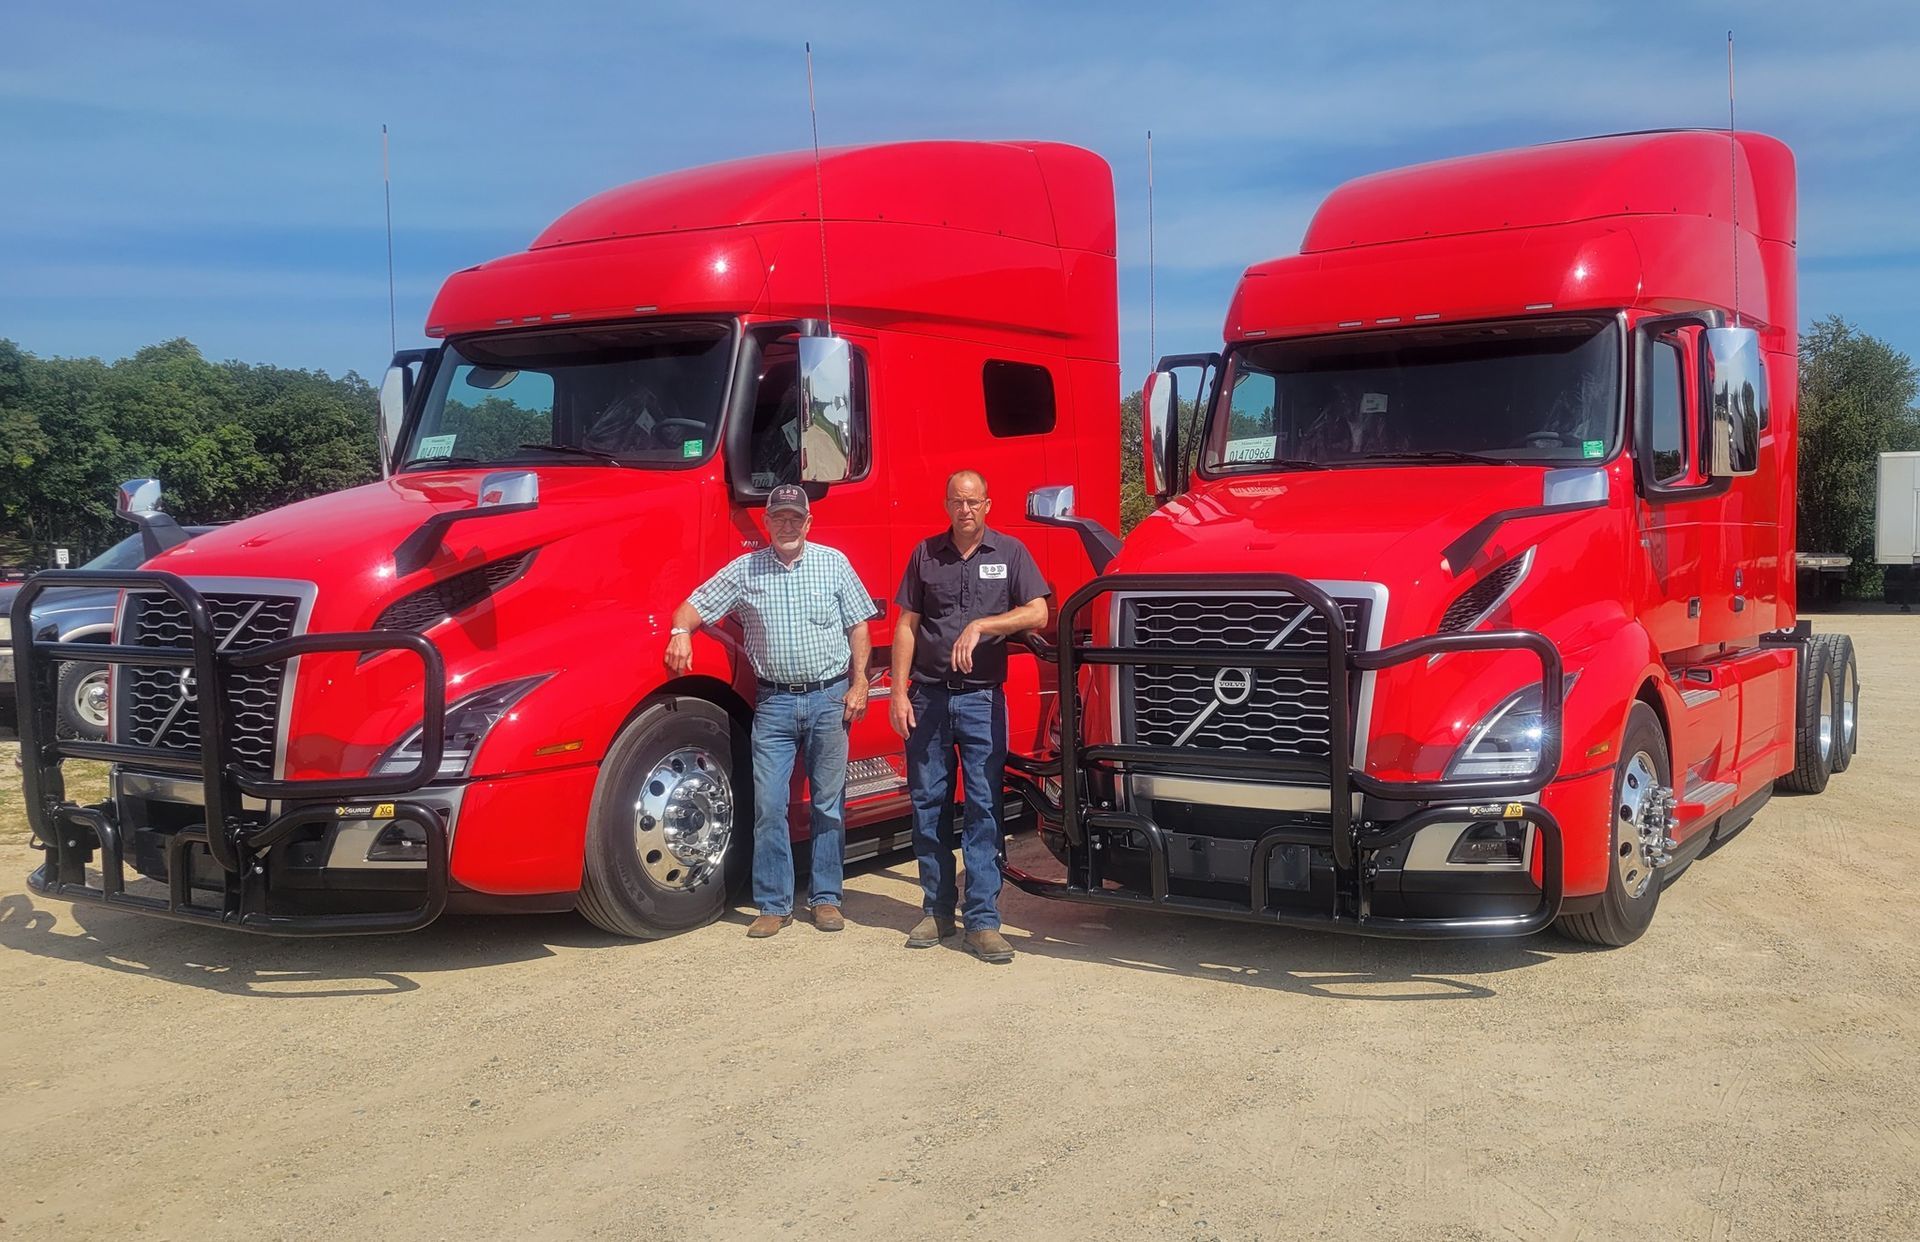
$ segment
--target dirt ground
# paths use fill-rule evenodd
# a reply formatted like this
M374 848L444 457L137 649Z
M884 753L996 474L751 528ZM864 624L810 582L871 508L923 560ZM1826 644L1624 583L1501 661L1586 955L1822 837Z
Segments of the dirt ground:
M849 879L847 932L831 937L800 924L770 942L747 942L740 917L664 943L619 944L574 917L448 919L414 936L311 943L239 937L31 898L9 746L0 832L0 1237L594 1236L620 1238L887 1236L1158 1238L1912 1238L1920 1235L1919 842L1911 781L1920 745L1920 617L1879 614L1816 621L1855 634L1866 676L1863 753L1822 797L1776 799L1752 826L1674 883L1648 936L1624 951L1583 951L1552 937L1464 945L1378 942L1053 905L1010 890L1003 901L1017 962L994 969L953 950L904 951L918 896L909 860L866 866Z

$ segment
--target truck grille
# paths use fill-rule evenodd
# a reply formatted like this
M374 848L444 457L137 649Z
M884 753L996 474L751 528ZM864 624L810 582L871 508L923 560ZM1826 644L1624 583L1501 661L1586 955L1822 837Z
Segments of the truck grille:
M1322 669L1222 670L1173 666L1141 666L1130 669L1130 740L1140 744L1268 753L1286 757L1325 758L1331 754L1328 676ZM1325 653L1326 621L1305 603L1286 594L1249 598L1203 597L1135 597L1126 603L1132 643L1165 647L1219 646L1307 654ZM1361 647L1369 604L1363 600L1335 600L1344 618L1349 649Z
M180 669L124 668L116 675L122 683L115 734L121 743L183 753L197 753L201 745L199 691ZM231 671L226 674L228 742L231 757L244 766L270 772L274 767L277 732L285 681L284 665ZM242 652L294 635L301 601L289 595L210 593L204 595L223 652ZM183 606L171 596L131 592L127 597L121 641L136 646L191 649L191 632Z

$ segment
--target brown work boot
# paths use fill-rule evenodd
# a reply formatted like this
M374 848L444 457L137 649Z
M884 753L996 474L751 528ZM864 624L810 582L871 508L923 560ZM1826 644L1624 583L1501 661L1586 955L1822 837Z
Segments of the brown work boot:
M762 914L754 919L747 931L748 938L765 938L772 937L792 922L792 915Z
M955 921L950 917L939 917L930 915L923 918L909 933L905 947L914 948L934 947L943 939L952 937L956 931Z
M997 929L983 929L966 933L964 946L968 952L988 963L1003 964L1011 961L1014 954L1012 947Z
M834 905L823 904L810 907L812 918L817 929L826 932L836 932L844 929L845 921L840 908Z

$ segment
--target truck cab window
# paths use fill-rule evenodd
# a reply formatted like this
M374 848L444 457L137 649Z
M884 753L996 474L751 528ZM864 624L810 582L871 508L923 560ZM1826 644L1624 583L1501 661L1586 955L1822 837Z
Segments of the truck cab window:
M763 492L778 484L800 481L800 452L799 387L797 349L790 339L770 343L764 350L753 408L749 455L752 487ZM852 352L852 385L853 419L864 424L869 417L868 371L864 354L856 347ZM853 462L852 477L862 477L868 470L867 460ZM870 437L860 436L860 443L870 443Z
M714 449L731 353L732 334L729 326L708 321L595 327L465 338L448 346L401 459L427 469L438 461L462 465L512 461L586 465L609 456L631 465L676 465L703 459Z
M1045 434L1053 430L1056 420L1054 384L1051 372L1044 366L1000 360L988 360L983 367L984 400L988 427L992 435L1001 438Z
M1676 342L1656 339L1649 350L1649 403L1650 455L1657 484L1670 486L1684 483L1689 473L1686 445L1683 354Z
M1572 464L1592 463L1610 456L1618 440L1620 417L1620 332L1614 321L1597 319L1554 319L1312 337L1239 346L1226 359L1225 397L1213 403L1201 466L1206 472L1371 464L1384 459Z

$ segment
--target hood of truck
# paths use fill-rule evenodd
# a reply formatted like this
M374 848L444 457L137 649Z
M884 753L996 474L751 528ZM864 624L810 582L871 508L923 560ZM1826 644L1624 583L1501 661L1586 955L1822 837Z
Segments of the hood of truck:
M544 548L591 528L607 530L639 522L658 529L659 537L694 543L695 518L689 507L692 476L594 465L539 468L539 504L531 511L469 518L448 526L439 548L424 567L402 576L395 573L394 552L409 535L437 513L475 510L482 478L500 467L410 473L286 506L216 530L168 551L145 566L194 578L268 578L310 581L318 587L310 628L314 631L365 628L386 604L431 582L531 548Z
M1386 584L1391 598L1390 629L1405 634L1428 632L1447 601L1479 576L1480 568L1501 561L1539 536L1542 520L1499 529L1459 576L1443 565L1443 548L1496 511L1540 505L1545 467L1429 464L1376 469L1346 468L1272 473L1203 483L1144 520L1129 538L1114 571L1130 573L1285 573L1317 581L1365 581Z

